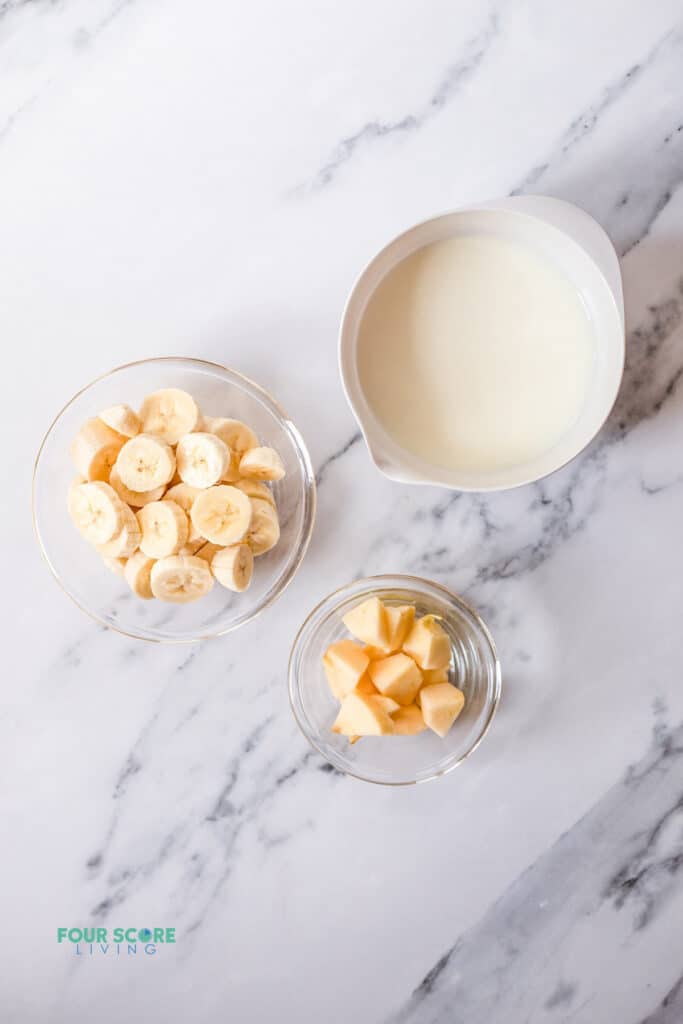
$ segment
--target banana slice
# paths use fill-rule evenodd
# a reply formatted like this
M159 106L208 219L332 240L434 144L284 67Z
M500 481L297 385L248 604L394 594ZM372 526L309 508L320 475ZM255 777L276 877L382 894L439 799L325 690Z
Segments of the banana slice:
M254 479L245 478L237 480L234 484L235 487L241 490L251 498L258 498L268 502L275 508L275 498L269 486L265 483Z
M196 498L191 508L191 519L198 532L208 540L221 546L228 546L240 542L248 533L252 519L252 507L250 499L241 491L229 485L221 484L202 491Z
M141 539L141 531L135 513L126 505L122 503L122 514L123 524L119 532L110 540L104 544L98 546L99 554L111 558L127 558L133 555L140 545Z
M177 469L182 481L196 488L207 488L219 483L230 466L231 454L229 449L220 438L210 433L199 432L187 434L178 443L176 451Z
M211 571L218 582L228 589L239 593L245 591L251 583L254 558L252 551L247 544L242 543L221 549L215 553L211 562Z
M229 483L234 483L241 478L240 469L240 455L236 452L230 449L230 459L229 464L222 478L222 482Z
M70 450L71 457L79 473L89 481L101 480L107 481L112 467L125 440L99 419L93 418L86 422L73 440Z
M192 396L180 389L170 388L155 392L145 397L140 410L143 431L160 438L168 444L175 446L184 435L197 429L200 425L200 412Z
M87 482L86 478L79 474L72 479L69 488L68 495L70 496L72 491L77 487Z
M246 542L255 556L260 556L274 547L278 542L280 535L280 530L278 516L274 505L259 498L252 498L251 502L252 508L252 518L251 525L246 538Z
M196 556L202 559L210 565L215 554L223 549L222 547L211 542L203 541L200 547L195 552Z
M138 511L137 518L141 532L140 548L149 558L160 559L175 554L187 543L189 528L187 515L177 503L171 500L163 500L146 505Z
M282 479L285 475L285 469L279 454L273 449L269 447L256 447L247 451L240 460L240 472L242 476L262 480L274 481Z
M188 517L188 524L189 528L187 545L198 542L195 549L203 545L206 541L197 530L189 517L193 503L196 497L200 493L200 489L189 484L180 482L169 488L165 495L165 499L169 499L176 502L185 512ZM189 554L193 554L194 552L183 551L178 553Z
M176 555L160 559L152 566L150 579L152 594L160 600L175 603L188 603L202 597L210 591L214 581L208 564L202 559L195 556L182 556Z
M151 570L155 563L155 559L149 558L143 551L138 551L126 561L123 575L134 594L143 599L150 599L154 597L151 587Z
M172 478L176 468L176 461L174 453L170 445L160 438L145 434L140 434L125 443L119 452L116 461L116 468L119 478L127 488L135 492L147 492L166 485Z
M151 502L160 500L165 491L165 486L162 485L152 490L145 492L140 492L131 490L125 485L121 479L119 471L116 464L112 467L109 479L109 483L124 502L130 506L141 507Z
M111 557L103 554L102 560L106 567L113 573L118 576L124 576L125 567L128 561L128 558Z
M230 450L241 456L248 450L258 446L258 438L252 429L242 422L234 419L218 417L204 417L204 429L220 438Z
M109 407L101 412L98 418L114 431L126 438L130 438L137 435L140 431L141 427L141 421L135 412L127 404L120 404Z
M171 485L165 495L165 498L174 501L189 515L193 502L202 489L181 481L181 482Z
M126 506L122 503L113 488L101 481L93 481L71 486L68 495L68 509L70 517L85 539L97 546L108 542L119 533L123 525Z
M188 538L188 540L185 545L178 550L178 555L186 556L199 554L200 550L209 544L205 539L198 534L197 538L192 540ZM213 548L218 546L212 545ZM190 523L191 529L193 525Z

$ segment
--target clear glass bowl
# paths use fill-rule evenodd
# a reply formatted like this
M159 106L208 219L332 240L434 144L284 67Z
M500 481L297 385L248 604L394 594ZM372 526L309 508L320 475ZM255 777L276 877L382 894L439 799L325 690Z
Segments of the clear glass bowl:
M119 367L80 390L53 420L36 457L33 484L33 517L37 536L47 563L61 586L80 608L101 623L131 637L158 642L191 642L225 634L248 622L276 600L296 573L309 543L315 517L316 497L313 467L300 434L276 401L257 385L232 370L198 359L170 357L144 360ZM111 404L126 403L137 409L146 393L170 386L189 391L207 415L232 417L250 424L264 444L277 449L284 463L287 475L274 486L282 533L277 546L256 560L252 585L240 595L216 585L206 597L184 606L137 598L122 579L108 570L95 550L82 538L67 514L67 491L76 473L69 457L69 445L83 422Z
M405 575L383 575L355 581L328 596L309 615L295 639L289 663L289 689L293 713L306 738L335 769L364 781L389 785L404 785L428 781L450 772L476 749L489 727L500 697L501 673L494 642L484 622L463 600L442 586L422 578ZM353 607L372 595L389 604L415 604L418 617L428 613L439 615L451 640L452 652L450 678L465 694L465 707L444 740L429 730L412 737L364 737L352 746L346 738L332 733L330 728L337 714L339 703L331 694L322 667L322 657L329 644L349 636L341 617Z

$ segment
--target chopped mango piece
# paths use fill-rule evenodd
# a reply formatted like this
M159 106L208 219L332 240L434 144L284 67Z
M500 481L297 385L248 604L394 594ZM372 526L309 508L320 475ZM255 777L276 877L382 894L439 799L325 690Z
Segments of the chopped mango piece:
M387 656L387 650L370 645L365 645L364 650L370 661L373 661Z
M393 652L400 650L406 637L414 622L415 616L415 608L411 605L401 605L399 606L385 606L385 617L387 626L389 645L389 650Z
M362 647L351 640L345 639L333 644L328 648L323 657L323 666L333 695L341 700L357 686L369 666L369 660Z
M449 637L433 616L427 615L415 621L406 638L403 645L404 652L412 657L419 667L424 670L434 670L447 667L450 661L451 653L451 647Z
M465 695L450 682L451 641L438 616L428 614L417 620L414 605L385 605L377 598L368 598L343 616L343 622L354 637L332 644L323 657L324 668L333 694L342 704L331 730L345 736L352 745L364 736L415 735L429 728L444 738L464 707Z
M351 634L359 640L372 646L384 649L388 649L388 632L384 606L378 598L374 597L368 599L349 611L343 618L343 622Z
M372 681L367 671L359 680L355 688L354 692L361 694L372 696L377 696L379 692L372 682Z
M401 705L391 697L376 693L371 699L376 707L377 705L388 714L392 716L401 709Z
M400 708L392 717L394 724L394 735L415 735L425 730L426 727L421 710L416 704L411 704Z
M392 734L394 730L393 722L389 714L380 706L375 704L376 698L360 694L351 693L343 699L338 715L332 727L332 731L347 736L372 736Z
M368 673L372 681L381 694L392 698L402 705L407 705L413 702L422 682L422 677L419 669L413 660L405 654L399 653L369 663Z
M437 669L427 669L423 670L423 685L429 685L441 682L447 682L449 679L449 675L448 666Z
M420 705L425 724L441 737L445 737L454 722L464 707L465 700L464 693L449 683L438 683L424 687L420 692Z

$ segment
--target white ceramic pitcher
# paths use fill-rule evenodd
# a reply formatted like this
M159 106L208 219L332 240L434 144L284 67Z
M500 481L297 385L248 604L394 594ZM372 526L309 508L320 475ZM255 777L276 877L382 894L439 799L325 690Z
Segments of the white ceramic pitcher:
M589 214L568 202L541 196L521 196L486 202L450 212L422 222L395 238L372 259L355 282L343 313L339 342L340 371L345 392L377 468L389 478L404 483L427 484L469 491L489 491L511 488L537 480L566 464L590 442L603 425L616 399L623 371L625 346L623 293L618 258L608 235ZM560 441L532 461L493 472L461 471L431 464L397 444L377 419L362 390L357 367L357 348L359 329L369 298L385 275L412 252L430 243L463 234L471 234L481 230L536 248L573 282L589 312L598 339L593 374L587 398L579 418Z

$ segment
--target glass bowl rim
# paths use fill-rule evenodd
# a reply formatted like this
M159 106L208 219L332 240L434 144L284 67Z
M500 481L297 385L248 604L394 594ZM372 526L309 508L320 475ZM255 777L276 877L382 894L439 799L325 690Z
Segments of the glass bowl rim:
M317 493L315 473L308 450L300 433L284 408L267 390L241 372L213 361L191 356L169 355L148 357L119 365L97 376L74 393L53 417L43 436L34 458L31 483L31 512L33 528L40 552L52 575L63 592L78 609L100 625L128 638L149 643L180 645L197 643L227 635L250 622L277 601L292 581L304 558L311 540L317 512ZM226 628L192 637L158 637L146 636L110 623L79 601L70 591L53 565L44 544L38 523L36 491L37 476L43 450L55 427L66 411L84 394L97 384L122 371L145 365L168 362L180 362L206 368L234 378L234 382L257 395L285 429L293 443L304 471L303 501L305 506L303 534L294 558L276 589L247 616Z
M403 787L427 783L449 774L463 763L479 746L489 730L500 702L502 686L502 672L496 644L489 628L479 613L461 596L442 584L427 578L410 574L396 573L362 577L347 583L336 589L319 601L309 613L297 632L291 648L288 666L288 688L290 709L300 731L308 742L328 764L341 774L374 785L393 787ZM456 759L440 770L434 771L424 778L393 781L378 779L333 764L326 753L305 728L296 709L295 694L301 690L295 677L294 662L303 635L316 615L329 603L331 613L340 603L345 593L357 587L363 590L380 590L385 583L387 589L399 589L403 583L407 589L422 591L427 586L441 592L447 601L466 613L474 619L490 648L494 673L494 693L483 725L473 744ZM391 588L387 581L399 581Z

